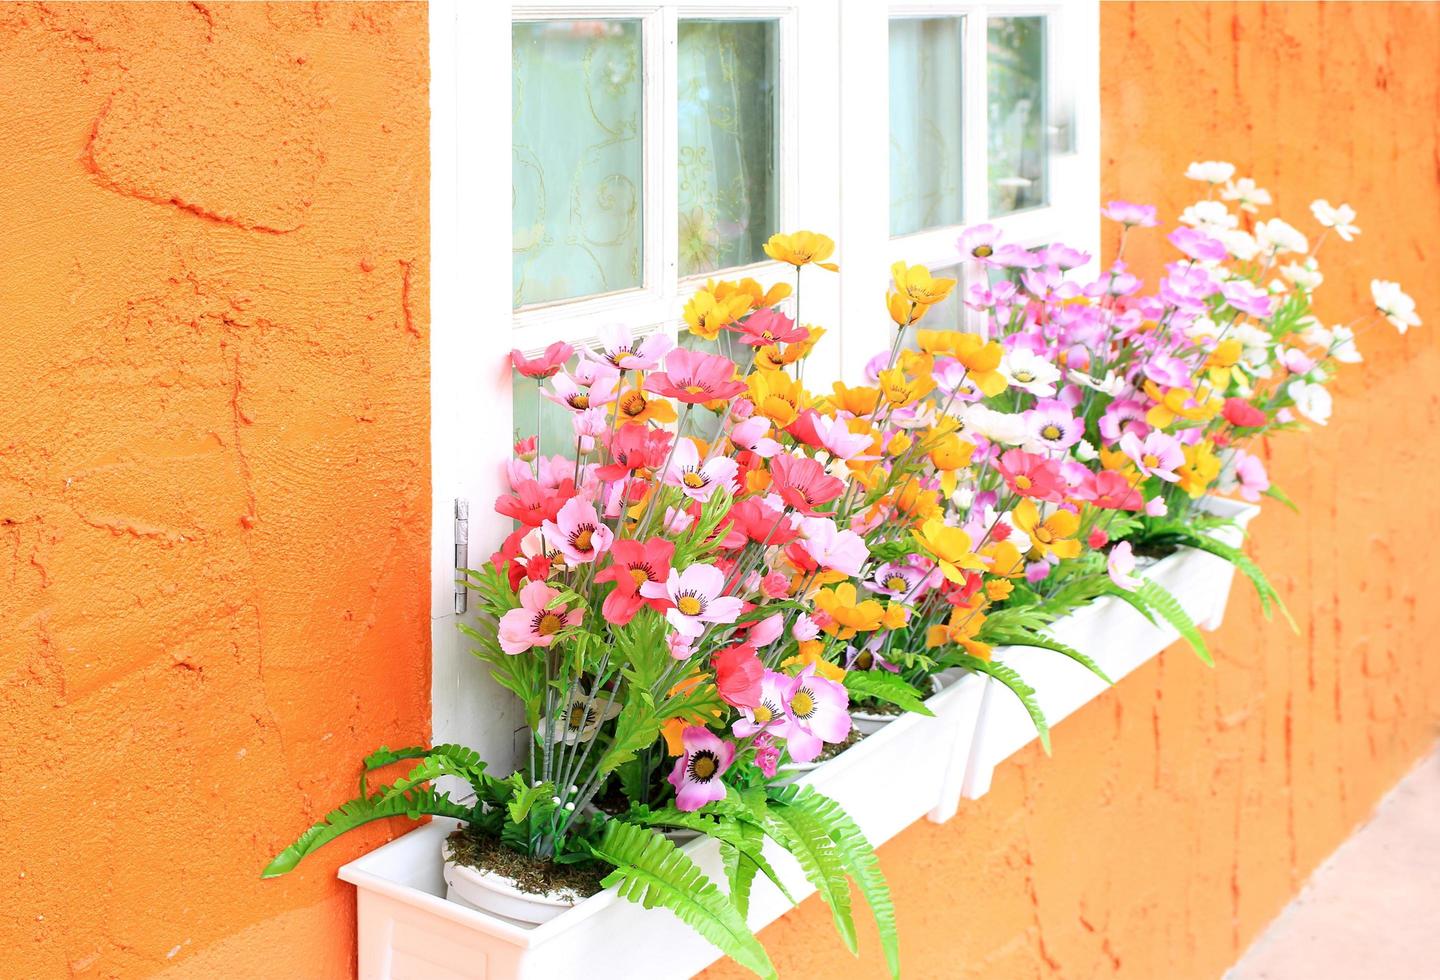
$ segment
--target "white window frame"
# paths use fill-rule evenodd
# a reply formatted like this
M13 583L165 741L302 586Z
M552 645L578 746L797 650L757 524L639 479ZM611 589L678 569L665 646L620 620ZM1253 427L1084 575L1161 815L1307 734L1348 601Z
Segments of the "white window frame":
M432 0L429 10L431 69L431 180L432 740L470 744L498 767L513 762L520 708L491 682L455 625L468 617L455 612L454 502L469 504L467 567L480 567L511 528L491 507L506 489L501 462L509 457L514 426L509 349L534 353L556 340L587 344L605 323L622 322L637 330L676 330L684 303L707 276L678 277L677 74L676 26L680 18L780 20L780 230L811 229L836 238L840 275L807 269L802 319L830 328L806 372L812 388L825 389L832 378L858 376L868 358L887 344L891 327L883 302L891 263L898 258L939 267L956 264L955 229L892 241L889 234L888 22L893 11L958 13L970 17L967 37L964 174L984 173L984 60L973 55L975 25L991 14L1047 14L1052 95L1062 78L1073 79L1075 153L1050 159L1048 207L994 219L1011 237L1027 242L1062 240L1095 253L1099 242L1098 1L887 4L878 0L730 0L724 3L624 3L578 0L563 4L516 0L510 7L462 0ZM640 18L644 56L643 174L644 212L644 283L637 289L513 310L510 141L511 19ZM795 277L791 267L763 261L722 275L749 275L766 284ZM979 223L985 205L982 175L980 201L965 200L965 222Z

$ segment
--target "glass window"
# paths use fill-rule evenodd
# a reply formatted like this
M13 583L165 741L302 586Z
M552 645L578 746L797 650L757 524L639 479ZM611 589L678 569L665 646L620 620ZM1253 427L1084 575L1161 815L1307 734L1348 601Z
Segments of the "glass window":
M931 273L934 277L955 279L957 284L943 301L932 306L919 324L922 328L938 330L944 329L965 330L965 309L963 303L964 289L966 284L962 266L957 264L945 267L931 269Z
M1045 17L989 18L987 67L989 211L995 216L1043 205L1047 200L1046 79Z
M637 287L642 284L642 145L643 80L640 21L636 20L519 21L512 24L513 308Z
M778 22L771 20L681 20L678 25L678 208L679 271L682 278L765 260L762 246L771 234L779 230L779 198L777 121Z
M891 19L889 32L890 152L890 235L902 236L930 228L958 225L962 222L962 71L963 17Z
M514 436L516 440L538 434L536 449L547 458L559 455L574 459L576 454L577 438L572 421L573 415L567 408L540 394L540 389L554 390L550 379L537 381L512 370L514 426Z

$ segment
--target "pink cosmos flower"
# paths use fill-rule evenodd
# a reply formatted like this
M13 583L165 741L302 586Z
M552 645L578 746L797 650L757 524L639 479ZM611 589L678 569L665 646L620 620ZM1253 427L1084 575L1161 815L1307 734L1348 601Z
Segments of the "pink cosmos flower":
M786 430L802 442L815 448L823 448L837 459L850 460L871 444L870 435L852 433L845 419L824 417L812 409L805 409Z
M532 462L537 458L539 445L538 436L533 435L525 438L516 440L513 447L515 457L524 462Z
M890 662L882 656L880 651L884 643L883 634L877 634L861 648L851 647L846 652L845 668L847 671L854 670L864 671L875 670L883 670L893 673L899 673L899 666Z
M848 576L858 575L869 556L869 550L861 536L852 531L838 529L833 519L822 517L806 517L800 521L801 547L821 569L841 572Z
M1045 264L1056 266L1064 270L1071 270L1084 265L1090 261L1090 254L1059 242L1048 245L1041 252L1041 259Z
M781 444L765 435L770 430L771 422L768 418L753 415L736 424L730 431L731 442L739 449L750 451L763 458L769 458L782 450ZM742 400L739 404L750 404Z
M1055 399L1040 399L1034 408L1024 413L1027 434L1031 440L1054 452L1062 452L1079 442L1084 433L1084 420L1073 416L1070 407L1063 401Z
M1235 459L1235 478L1238 482L1239 492L1243 499L1252 502L1258 502L1265 491L1269 489L1270 483L1265 465L1260 458L1243 450L1238 450Z
M781 636L784 630L784 615L777 612L761 620L749 622L745 640L751 645L757 648L768 646Z
M657 365L662 357L676 347L674 339L665 333L653 333L637 343L629 328L621 323L601 327L597 332L601 343L601 356L612 366L620 371L649 370Z
M1121 541L1112 547L1107 558L1107 571L1112 581L1119 587L1131 592L1144 584L1144 580L1133 574L1136 564L1131 543L1127 541Z
M676 790L676 807L683 812L695 811L709 802L723 800L728 793L721 777L733 762L735 751L734 744L721 739L703 727L691 725L685 728L681 736L685 752L676 762L668 780Z
M772 731L782 733L791 721L785 706L795 679L787 675L770 670L765 670L761 679L759 697L754 706L741 706L737 709L741 717L733 723L732 730L736 737L745 738L760 732Z
M785 503L802 514L811 515L818 513L816 508L839 497L845 487L844 482L825 473L824 467L814 459L783 453L772 458L770 465L773 487Z
M957 241L957 249L965 256L987 266L996 264L992 260L1001 237L1001 230L992 224L984 224L966 228Z
M755 752L754 759L755 764L767 778L773 778L776 774L780 757L780 750L775 744L773 737L766 732L757 736L752 743Z
M1269 316L1274 302L1268 293L1242 280L1230 280L1221 284L1220 291L1230 306L1243 313L1258 318L1263 319Z
M610 581L615 583L615 588L604 601L602 613L607 621L620 625L628 623L643 604L662 612L669 606L668 600L643 597L639 591L642 585L649 583L662 583L668 579L674 552L674 543L659 536L642 543L631 539L615 540L611 549L612 562L594 578L597 583Z
M608 404L616 399L618 375L607 369L607 373L596 373L588 389L567 374L558 374L551 381L551 388L541 387L540 392L544 397L577 413Z
M558 633L565 629L578 625L583 620L583 609L566 610L563 606L548 607L562 593L542 582L530 582L520 591L521 606L505 613L498 623L498 636L502 650L511 655L522 653L533 647L549 647Z
M1158 224L1156 207L1152 205L1145 205L1122 201L1111 201L1102 210L1102 216L1127 226L1140 227L1152 227Z
M597 469L596 474L599 479L607 481L617 481L636 469L659 467L667 457L671 437L669 433L637 423L626 423L617 430L609 444L611 463Z
M1156 517L1161 517L1166 515L1168 508L1162 496L1158 495L1146 501L1144 509L1147 516Z
M511 360L513 368L524 376L537 379L544 379L555 375L564 364L574 353L574 348L569 344L557 341L548 346L543 353L532 359L527 357L517 349L512 349Z
M803 763L814 760L821 752L825 743L840 743L848 736L851 728L851 719L848 709L848 695L843 685L815 675L815 666L811 664L792 680L787 695L782 703L791 721L783 732L792 761Z
M1224 261L1228 256L1228 251L1222 242L1201 231L1185 226L1177 228L1167 236L1167 240L1188 257L1197 261Z
M1118 399L1110 404L1102 415L1099 424L1100 431L1105 440L1112 443L1118 441L1124 433L1131 432L1142 437L1149 432L1149 426L1144 421L1146 410L1142 403L1133 399Z
M602 522L593 504L578 496L569 500L558 512L554 520L544 522L542 529L546 538L570 563L577 564L593 562L609 550L614 539L612 530Z
M742 321L732 326L740 335L741 342L754 347L766 346L779 342L792 343L805 341L809 336L809 330L796 325L794 320L774 308L763 308L752 313Z
M1011 449L1002 455L996 465L1011 491L1027 497L1032 497L1057 503L1064 498L1064 484L1057 464L1053 460L1018 449Z
M514 485L514 494L499 496L495 503L495 512L532 527L539 527L545 522L553 519L563 505L575 492L575 486L567 479L559 487L549 488L533 480L524 480Z
M691 499L703 503L709 500L717 488L733 492L735 488L735 477L739 467L736 460L728 456L714 456L702 463L698 449L692 439L682 438L676 445L663 476L663 482L668 485L680 487L683 493Z
M1158 384L1168 387L1189 387L1192 368L1177 357L1167 354L1157 353L1146 360L1143 369L1145 376Z
M1119 441L1119 447L1135 464L1143 475L1157 477L1168 482L1177 482L1180 477L1174 471L1185 462L1180 442L1173 436L1155 429L1144 437L1143 441L1132 433L1125 433Z
M907 562L893 561L884 563L877 568L866 584L872 591L894 598L912 597L917 600L924 594L920 584L929 574L918 565Z
M647 375L644 386L646 390L690 404L730 399L747 388L744 382L734 380L735 364L730 360L720 355L678 348L670 352L665 362L666 371L654 371Z
M672 568L665 583L647 582L641 585L640 595L654 599L668 598L674 606L666 612L666 617L676 632L691 638L699 638L709 623L734 623L740 614L744 605L739 598L723 595L726 575L718 568L707 564L693 564L680 573Z
M1131 487L1130 482L1121 474L1107 469L1095 474L1089 488L1089 498L1098 508L1109 509L1122 509L1130 511L1139 511L1143 505L1143 498L1139 491Z
M1042 259L1037 253L1022 245L1011 243L1006 243L998 247L992 258L994 264L1001 267L1021 269L1031 269L1039 267L1042 263Z
M734 644L713 654L711 660L717 690L722 700L734 707L753 707L761 703L761 681L765 669L754 647L748 641L743 643Z
M816 638L819 634L820 629L816 622L806 613L800 613L791 629L792 636L798 641L802 642Z

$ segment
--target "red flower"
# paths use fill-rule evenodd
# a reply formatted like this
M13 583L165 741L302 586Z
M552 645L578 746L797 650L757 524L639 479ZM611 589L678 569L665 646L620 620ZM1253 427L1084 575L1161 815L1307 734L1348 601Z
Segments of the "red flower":
M1237 428L1256 428L1262 426L1267 422L1268 418L1264 412L1238 397L1226 398L1222 411L1225 419Z
M788 505L805 514L812 515L818 513L818 507L839 497L845 486L843 481L825 473L824 467L814 459L783 453L772 458L770 464L773 488Z
M814 410L806 408L796 418L785 430L798 441L814 449L827 449L820 433L815 426L815 420L821 416Z
M1143 498L1140 492L1132 487L1128 479L1119 473L1107 470L1095 474L1090 499L1095 506L1106 509L1121 509L1131 511L1139 511L1143 505Z
M1045 457L1018 449L1011 449L1002 455L998 462L998 468L1011 491L1027 497L1032 497L1054 502L1064 500L1065 483L1061 475L1058 463Z
M521 542L530 529L522 527L507 537L503 543L501 549L492 554L490 561L495 568L506 572L511 590L518 591L521 582L527 579L534 581L544 581L548 578L551 568L551 559L546 555L542 554L527 558L521 550Z
M796 326L794 320L776 310L769 308L764 308L754 312L742 322L735 324L732 328L741 334L741 342L751 346L762 347L781 342L789 343L806 341L809 336L809 329Z
M518 349L512 349L511 360L513 367L524 376L539 379L549 378L558 372L560 368L574 353L574 348L563 342L554 342L539 356L533 359L526 358Z
M767 507L758 497L749 497L733 505L728 515L732 530L755 542L766 542L770 545L783 545L795 539L799 534L784 517L784 512Z
M523 481L516 486L513 494L499 496L495 503L495 512L536 528L548 520L554 520L560 509L576 493L573 481L567 478L554 489L546 489L534 480Z
M674 552L673 542L657 537L643 543L628 539L617 539L610 548L612 562L594 578L596 582L613 581L616 587L605 600L602 611L606 620L621 625L628 623L643 605L648 605L661 612L670 605L668 598L651 599L640 596L638 589L647 582L663 583L668 579Z
M711 663L716 675L716 685L721 698L732 706L753 708L759 706L761 699L761 683L764 673L764 667L754 647L747 644L737 644L714 654Z
M610 441L611 463L596 470L597 477L610 483L622 478L632 471L643 468L656 468L664 462L671 439L670 433L635 423L625 423Z

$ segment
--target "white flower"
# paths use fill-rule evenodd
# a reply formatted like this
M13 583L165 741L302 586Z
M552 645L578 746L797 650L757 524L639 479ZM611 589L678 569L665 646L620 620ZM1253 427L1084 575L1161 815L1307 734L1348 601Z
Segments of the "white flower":
M1339 363L1362 363L1363 358L1355 342L1355 332L1344 325L1338 325L1329 332L1330 337L1327 345L1330 355Z
M1236 168L1233 164L1221 161L1206 161L1202 162L1191 162L1184 174L1186 178L1212 184L1217 184L1229 181L1234 174Z
M1326 199L1318 199L1311 204L1311 210L1316 219L1323 227L1333 228L1344 241L1352 241L1354 236L1360 233L1360 229L1353 224L1356 213L1347 203L1332 207Z
M1330 393L1321 384L1297 379L1288 385L1288 393L1293 400L1297 411L1302 415L1319 425L1326 425L1332 412L1333 402Z
M1273 340L1269 332L1250 323L1246 322L1232 325L1229 336L1241 342L1244 350L1242 356L1243 361L1252 367L1259 367L1268 361Z
M1230 255L1238 261L1247 262L1253 259L1260 251L1260 245L1250 233L1239 229L1216 232L1216 236L1225 246Z
M1055 394L1055 382L1061 378L1061 371L1049 361L1037 354L1022 348L1016 348L1006 354L999 369L1009 384L1041 397L1049 397Z
M1302 253L1308 251L1308 241L1304 234L1279 218L1275 218L1268 221L1257 222L1255 236L1265 250L1278 254L1284 252L1293 251Z
M1204 315L1200 315L1195 317L1186 329L1187 336L1194 340L1210 337L1219 337L1220 327L1210 318Z
M1077 459L1083 462L1089 462L1098 458L1098 452L1092 443L1082 438L1075 446L1073 451Z
M1291 262L1280 269L1281 274L1298 288L1307 293L1312 292L1322 284L1324 278L1319 269L1318 263L1312 256L1303 263Z
M1126 387L1126 382L1112 370L1108 370L1103 378L1096 378L1087 372L1076 369L1072 369L1069 373L1070 380L1088 387L1103 394L1115 397Z
M1180 216L1180 222L1205 231L1225 231L1237 228L1239 219L1229 211L1225 204L1219 201L1209 200L1201 200L1187 207Z
M1403 335L1411 327L1420 326L1422 322L1416 313L1414 300L1402 290L1398 283L1384 280L1372 280L1371 285L1372 296L1377 309L1394 325L1399 333Z
M1269 205L1273 202L1270 193L1266 190L1257 186L1252 178L1245 177L1236 179L1226 184L1221 193L1222 199L1238 201L1241 210L1251 213L1257 213L1259 205Z
M1002 413L977 403L965 408L962 413L963 422L966 429L977 433L992 442L1007 445L1020 445L1027 438L1023 417L1019 414Z

